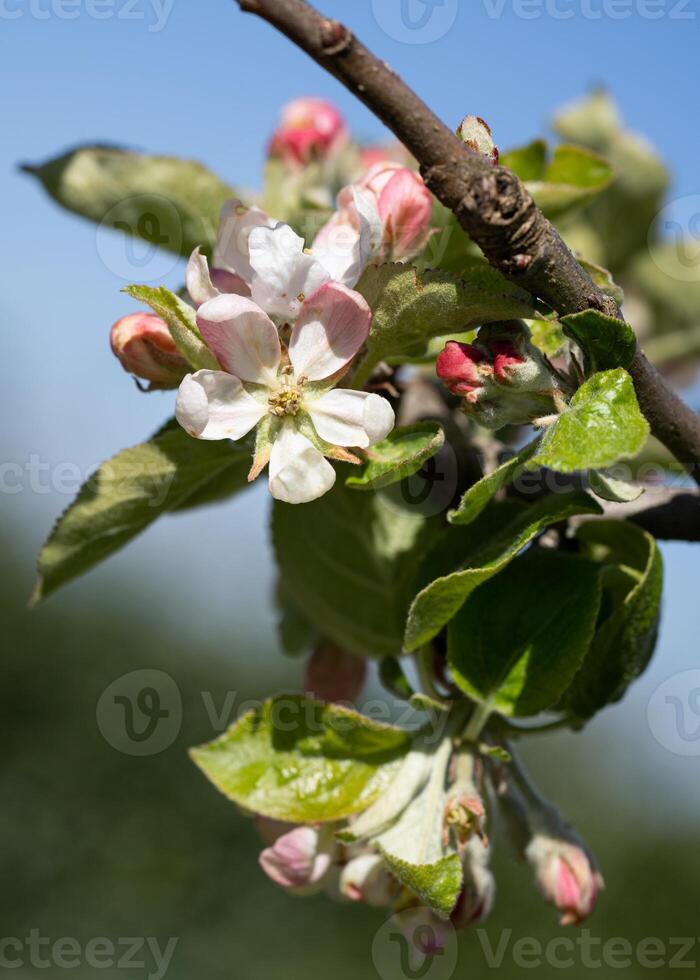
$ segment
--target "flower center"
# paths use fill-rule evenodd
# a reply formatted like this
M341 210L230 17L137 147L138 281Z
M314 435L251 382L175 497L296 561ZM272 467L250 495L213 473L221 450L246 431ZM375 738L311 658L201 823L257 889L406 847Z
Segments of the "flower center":
M288 378L284 378L281 385L275 392L271 393L268 399L269 412L273 415L278 417L287 416L295 416L300 409L302 400L302 394L303 380L300 379L300 383L296 383Z

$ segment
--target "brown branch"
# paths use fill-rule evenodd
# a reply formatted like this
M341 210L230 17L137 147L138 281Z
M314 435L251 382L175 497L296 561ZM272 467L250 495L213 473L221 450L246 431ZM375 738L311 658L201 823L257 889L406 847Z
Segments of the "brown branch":
M272 24L349 89L387 126L418 160L423 177L433 193L451 211L495 268L564 315L593 307L616 317L622 316L614 301L596 286L565 245L555 228L546 220L517 176L502 166L493 167L485 158L467 149L385 62L379 60L342 24L324 17L303 0L236 0L243 11L253 13ZM700 482L700 417L693 413L668 386L639 350L630 369L642 408L656 436Z
M637 501L630 504L604 504L605 516L629 520L662 540L677 540L691 542L700 542L700 495L686 490L651 490Z

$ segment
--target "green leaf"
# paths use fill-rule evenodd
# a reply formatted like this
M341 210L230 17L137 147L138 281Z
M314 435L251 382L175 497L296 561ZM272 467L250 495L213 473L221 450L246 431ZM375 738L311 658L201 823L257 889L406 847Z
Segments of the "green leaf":
M414 267L404 264L389 264L368 267L356 288L365 298L373 310L373 321L368 343L369 355L374 362L396 355L417 356L423 353L430 338L464 331L475 325L506 319L534 316L531 297L522 289L510 283L495 270L484 263L475 264L466 279L462 280L443 272L430 270L420 274Z
M414 580L418 565L435 534L435 524L423 517L417 507L409 507L383 492L356 493L338 480L333 490L319 499L301 507L275 502L273 513L272 535L285 589L307 618L323 634L354 653L378 656L391 656L401 652L404 620L414 588Z
M340 820L366 809L390 783L410 746L410 737L401 729L373 721L350 709L297 695L280 695L245 714L220 738L191 752L192 758L216 787L228 798L244 808L269 818L296 823Z
M636 338L633 330L626 322L606 315L592 308L578 313L562 317L561 321L565 334L579 346L584 354L584 365L587 376L600 371L607 371L618 367L629 368L636 352Z
M84 484L75 500L57 521L38 558L39 576L32 601L36 603L111 555L139 534L164 513L206 501L206 493L213 488L220 490L224 480L229 493L247 487L247 474L250 463L250 451L247 445L227 442L205 442L192 439L174 422L165 427L148 442L123 451L101 466Z
M196 161L138 153L118 148L88 145L80 147L38 166L26 165L21 169L38 178L51 197L66 209L107 227L114 228L186 257L199 245L211 251L217 233L220 209L226 200L236 196L235 190Z
M540 440L534 440L493 471L473 485L463 496L457 508L448 513L448 519L452 524L459 525L469 524L477 518L492 499L499 491L514 481L525 468L526 464L537 450Z
M543 436L538 453L531 462L531 468L539 466L566 473L584 469L598 469L610 466L619 460L633 457L642 449L649 435L649 426L639 408L632 380L623 368L597 373L586 381L573 397L568 408Z
M663 562L656 543L651 535L632 524L620 521L598 521L584 524L577 534L593 558L610 563L603 579L605 614L601 620L589 652L565 699L571 714L580 719L589 719L606 705L619 701L633 681L644 672L652 656L657 638L663 580Z
M131 285L122 290L132 297L150 306L153 311L165 321L177 348L195 370L205 368L221 370L219 363L207 347L201 337L196 322L196 313L194 309L177 296L164 287L151 287L144 285Z
M546 171L547 163L547 143L539 138L524 146L501 154L500 161L501 165L511 170L523 181L537 181L543 179Z
M454 681L469 697L504 715L520 717L538 714L554 705L570 685L590 646L600 605L600 567L597 563L575 556L547 550L529 552L516 560L498 576L476 589L450 623L448 634L448 659Z
M604 470L590 470L588 476L591 491L604 500L619 503L627 503L637 500L645 491L643 487L623 479L617 478L612 472Z
M587 203L610 184L616 173L609 162L598 154L579 146L569 145L559 145L556 150L541 179L528 181L527 186L535 201L548 218L555 218Z
M564 347L566 340L561 324L557 319L536 319L529 322L533 343L549 358L555 357Z
M347 486L362 490L376 490L397 482L419 471L423 464L437 453L444 443L444 433L440 424L427 421L404 427L394 429L389 436L366 451L367 461L359 472L354 470L346 481Z
M409 612L404 643L407 650L412 651L426 643L440 631L457 612L474 589L504 569L514 557L546 527L579 514L602 512L600 507L588 494L579 491L564 495L550 495L527 507L509 501L489 505L476 521L464 528L454 528L446 534L444 550L436 549L425 563L421 577L429 583L415 597Z

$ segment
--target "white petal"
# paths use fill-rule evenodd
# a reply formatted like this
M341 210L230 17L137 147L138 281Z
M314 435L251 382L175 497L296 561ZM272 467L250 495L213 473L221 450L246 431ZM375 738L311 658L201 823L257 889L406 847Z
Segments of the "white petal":
M305 406L320 437L333 445L366 448L386 437L393 428L395 421L394 413L388 401L377 394L343 389L333 389L315 400L307 400Z
M193 437L208 440L239 439L250 431L260 420L266 412L266 405L247 393L238 378L224 372L201 370L184 378L179 389L176 402L176 417L181 426Z
M328 378L347 365L367 339L371 323L372 313L365 299L359 294L337 283L325 284L304 302L289 342L289 353L291 362L297 377L303 376L312 381Z
M321 496L331 489L334 484L336 476L334 469L323 456L296 428L292 423L286 423L273 444L269 467L269 487L273 497L282 501L295 504L308 502Z
M197 312L197 324L205 342L225 370L245 381L271 385L276 380L281 354L278 330L267 315L250 299L232 294L218 296L202 305Z
M280 225L273 229L265 228L255 229L250 236L250 262L254 272L251 286L253 298L266 312L291 320L295 320L305 299L329 279L328 273L311 255L304 253L304 241L287 225Z
M186 273L186 282L187 290L194 303L198 307L208 300L219 295L219 290L213 285L206 256L202 254L201 250L198 246L192 253L188 262Z
M256 207L246 207L240 200L234 199L225 203L222 209L218 235L212 263L214 267L229 270L241 276L246 283L250 283L253 277L253 270L250 264L249 237L254 228L264 227L271 228L277 224L264 212Z
M374 197L368 192L352 186L342 190L338 198L338 211L316 237L312 250L313 254L329 273L332 279L352 288L356 285L370 260L380 252L383 239L383 226Z

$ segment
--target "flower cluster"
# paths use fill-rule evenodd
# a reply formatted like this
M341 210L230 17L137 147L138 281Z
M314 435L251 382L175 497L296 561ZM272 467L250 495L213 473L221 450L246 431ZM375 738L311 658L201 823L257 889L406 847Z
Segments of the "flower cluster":
M508 424L517 424L533 422L555 411L559 382L543 355L531 342L528 328L521 321L509 321L482 327L475 342L471 344L449 341L437 358L436 367L437 376L453 394L462 396L462 410L488 429L497 429Z
M336 477L328 458L357 463L361 461L351 449L365 450L386 437L394 426L394 413L388 401L375 393L335 387L367 340L372 312L355 287L370 260L407 259L422 249L429 236L433 200L419 176L409 169L385 161L376 165L356 184L345 187L338 197L338 209L308 248L289 225L276 221L259 208L232 199L224 207L211 265L198 247L189 259L186 275L187 292L195 308L198 331L222 370L202 369L189 374L163 322L147 314L125 319L114 327L113 346L125 367L157 388L179 386L175 417L192 437L206 440L241 439L256 429L252 480L269 464L269 487L274 498L291 503L309 502L330 490ZM343 127L333 108L312 99L289 106L272 146L303 163L314 148L325 149L342 138Z

